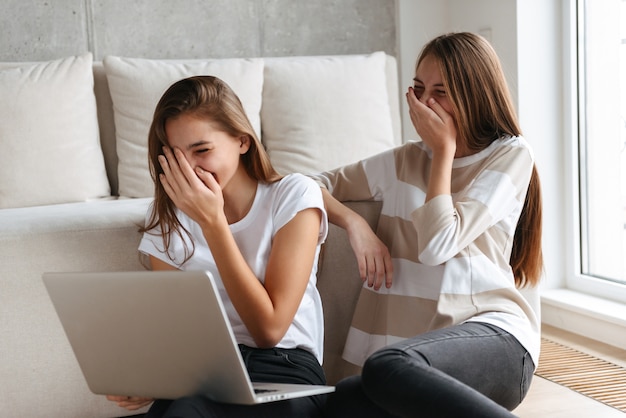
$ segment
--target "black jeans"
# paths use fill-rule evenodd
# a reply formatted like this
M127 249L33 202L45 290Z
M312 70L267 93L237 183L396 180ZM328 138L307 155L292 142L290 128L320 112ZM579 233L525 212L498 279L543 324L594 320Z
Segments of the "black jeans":
M366 361L361 376L348 377L337 384L336 392L328 396L326 414L330 417L436 417L462 418L514 417L510 411L516 407L526 395L534 372L534 364L527 351L513 336L497 327L482 323L471 322L429 332L379 350Z
M154 402L145 418L155 418L160 417L167 418L182 417L189 418L193 417L202 418L233 417L265 417L269 418L284 417L319 417L327 395L317 395L255 405L239 405L214 402L207 398L199 396L183 398L176 400L158 400ZM324 372L314 355L307 351L299 349L260 349L239 345L243 359L252 381L261 382L292 383L322 385L326 383Z

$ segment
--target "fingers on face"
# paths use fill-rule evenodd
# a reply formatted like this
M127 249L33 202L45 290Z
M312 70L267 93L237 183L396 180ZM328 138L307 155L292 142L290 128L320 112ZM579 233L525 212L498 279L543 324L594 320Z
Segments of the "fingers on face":
M189 183L189 175L195 176L183 153L178 149L173 150L168 147L163 147L163 154L158 157L159 162L164 173L160 175L160 179L167 192L167 186L171 190L179 190L181 185Z
M181 150L176 149L172 150L171 148L167 147L163 147L163 154L159 156L159 161L163 169L165 174L169 177L177 174L182 171L183 165L186 161L184 155Z

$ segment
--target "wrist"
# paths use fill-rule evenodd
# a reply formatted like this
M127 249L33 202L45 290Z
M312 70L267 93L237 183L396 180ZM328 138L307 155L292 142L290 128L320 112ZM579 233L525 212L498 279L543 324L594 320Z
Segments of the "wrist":
M202 219L197 222L204 233L209 233L214 234L219 232L220 230L229 229L229 225L226 217L223 213L212 216L206 216Z
M348 234L350 234L356 231L360 231L365 227L369 227L369 226L363 217L362 217L355 212L351 212L353 213L347 218L345 223L344 228Z
M455 156L457 149L456 143L444 142L437 147L433 147L432 150L433 160L453 160Z

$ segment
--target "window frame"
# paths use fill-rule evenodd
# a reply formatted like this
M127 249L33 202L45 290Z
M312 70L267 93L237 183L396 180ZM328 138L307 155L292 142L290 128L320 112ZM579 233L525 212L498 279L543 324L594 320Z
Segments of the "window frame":
M564 9L564 78L565 82L564 93L565 138L569 138L565 145L565 165L571 180L567 188L566 210L568 221L566 251L569 255L565 264L566 274L566 288L605 299L626 303L626 285L583 274L583 258L587 252L584 243L586 238L584 222L585 217L584 190L585 185L582 177L585 172L584 148L585 134L584 102L585 97L584 82L584 66L578 62L584 58L584 35L578 31L584 30L583 0L567 0Z

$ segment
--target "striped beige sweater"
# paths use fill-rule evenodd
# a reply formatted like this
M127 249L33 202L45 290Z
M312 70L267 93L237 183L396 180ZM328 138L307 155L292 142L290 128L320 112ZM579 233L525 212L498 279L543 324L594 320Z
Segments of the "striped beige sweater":
M452 196L442 195L425 202L431 160L429 151L422 142L411 142L357 163L317 175L316 179L340 201L361 200L382 200L382 209L376 233L388 247L393 261L394 275L392 288L376 290L364 286L360 295L344 350L346 360L359 365L375 350L391 343L431 330L469 321L479 321L496 325L514 335L529 352L537 365L539 354L539 317L516 288L509 262L516 223L521 212L533 165L533 155L526 141L520 137L507 137L494 142L486 149L472 156L454 159L452 175Z

